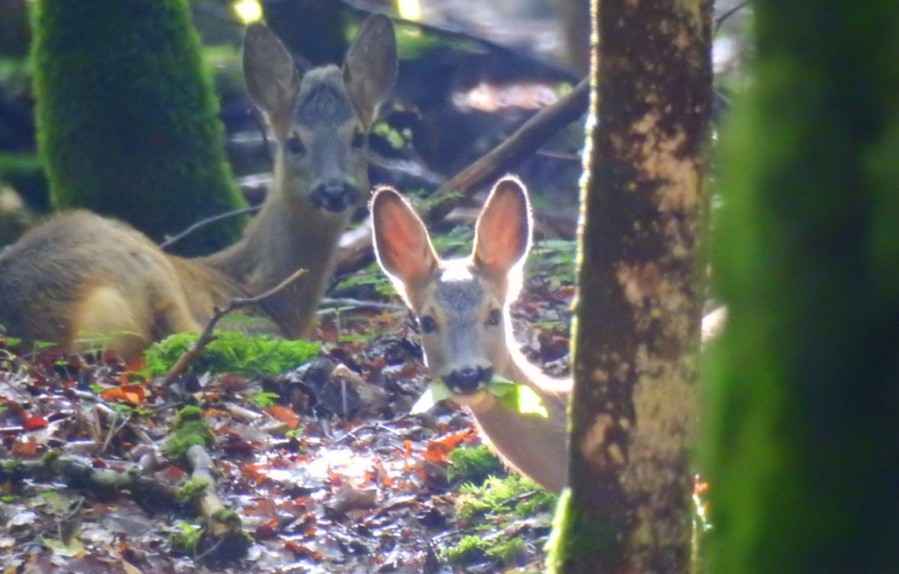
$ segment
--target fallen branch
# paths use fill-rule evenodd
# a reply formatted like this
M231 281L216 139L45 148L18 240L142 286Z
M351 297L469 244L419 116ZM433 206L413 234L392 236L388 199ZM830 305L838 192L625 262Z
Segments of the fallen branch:
M162 483L154 477L141 475L135 472L96 468L91 464L90 460L60 455L54 451L34 460L8 459L0 459L0 480L5 483L16 483L26 479L42 482L54 482L62 478L67 480L71 486L89 494L95 499L105 500L123 491L131 492L133 499L146 504L156 512L179 506L180 502L179 489Z
M308 271L304 269L299 269L273 288L253 297L240 297L231 299L224 308L214 307L214 314L209 320L200 335L171 368L165 376L164 384L171 384L176 377L184 372L193 360L200 355L207 345L215 340L214 329L218 322L226 315L236 310L247 307L257 305L290 285L304 276Z
M447 181L428 197L433 206L426 216L432 222L439 221L461 201L483 187L487 186L511 169L526 156L535 152L546 140L560 129L576 120L586 111L589 101L589 82L585 78L572 91L553 104L543 109L528 120L513 134L498 146ZM453 192L462 192L463 197L452 201L432 201L448 195Z
M191 479L182 486L180 493L182 500L191 502L203 519L204 528L192 533L181 533L173 538L173 548L200 557L213 553L220 558L240 558L245 556L250 541L242 530L242 521L237 512L224 506L216 491L216 485L214 464L205 447L215 445L215 436L206 424L201 409L195 406L186 406L181 409L174 421L164 447L165 454L171 461L187 463L191 469Z
M576 120L586 111L589 101L589 82L585 78L571 92L533 116L505 141L444 183L428 197L430 203L436 199L444 198L444 201L434 201L427 215L428 220L433 223L440 220L460 203L510 170L526 156L533 153L550 137L560 129ZM351 247L341 249L338 255L337 271L343 273L352 270L354 265L366 260L371 253L371 236L367 235L354 241ZM450 197L452 192L461 192L460 197Z

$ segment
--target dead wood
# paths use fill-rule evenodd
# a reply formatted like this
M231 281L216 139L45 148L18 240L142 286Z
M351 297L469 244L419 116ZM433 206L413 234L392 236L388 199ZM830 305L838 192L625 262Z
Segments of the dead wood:
M433 202L426 218L433 223L440 220L463 200L482 188L487 186L510 170L527 156L534 153L545 141L563 127L567 126L581 116L587 109L589 98L589 82L585 78L570 92L553 104L543 109L528 120L518 130L502 143L440 186L428 199ZM453 200L448 197L454 192L461 192L462 196ZM445 197L446 201L434 201Z
M589 83L585 78L570 92L556 102L537 113L501 144L444 183L429 196L429 200L436 200L427 215L427 219L432 223L440 220L463 201L507 172L529 155L534 153L549 137L581 116L587 109L589 98ZM350 246L341 248L338 255L337 272L347 273L371 258L371 235L354 238ZM461 194L454 196L453 192Z

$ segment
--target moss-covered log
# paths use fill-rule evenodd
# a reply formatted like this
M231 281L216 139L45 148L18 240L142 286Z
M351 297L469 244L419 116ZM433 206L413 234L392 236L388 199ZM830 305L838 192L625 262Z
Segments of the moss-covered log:
M571 406L571 436L570 491L561 503L550 560L555 572L580 573L688 572L691 560L691 494L690 461L696 412L697 360L702 302L698 240L706 203L704 181L711 102L710 1L604 0L593 5L600 46L593 48L590 142L588 149L589 173L584 189L574 350L575 391Z
M714 255L718 288L729 309L728 325L711 361L705 389L709 398L707 461L713 529L710 538L710 572L733 574L767 572L814 573L899 572L899 507L894 503L899 479L899 207L899 2L820 2L757 0L755 6L758 56L752 88L738 104L723 138L722 213L715 226Z
M200 218L228 210L242 203L225 158L223 126L217 116L218 104L201 62L199 38L191 26L188 0L137 0L97 1L40 0L35 4L34 25L35 88L39 147L43 155L56 208L83 207L129 221L156 239L183 229ZM197 254L225 246L237 237L240 221L230 219L212 231L191 236L178 246L182 252Z

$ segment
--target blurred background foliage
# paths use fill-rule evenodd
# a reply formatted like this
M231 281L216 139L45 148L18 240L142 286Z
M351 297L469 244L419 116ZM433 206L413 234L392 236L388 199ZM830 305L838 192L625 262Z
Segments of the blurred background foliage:
M487 3L450 0L191 0L191 18L203 42L203 61L220 103L220 117L225 127L228 160L243 196L253 205L263 200L270 178L270 159L261 120L244 93L239 51L242 29L247 21L263 18L307 66L341 61L349 40L369 11L380 11L400 19L397 30L402 65L393 99L382 108L382 118L372 138L372 183L390 183L408 191L431 190L504 140L527 119L571 89L586 71L585 0L498 0ZM46 179L36 151L33 79L34 68L29 58L30 41L29 8L35 0L0 0L0 147L0 231L0 245L12 241L29 224L51 209ZM584 124L578 123L565 129L515 169L531 187L538 210L571 218L577 206ZM726 110L732 93L746 84L745 63L753 56L748 37L752 20L751 6L737 0L718 0L714 12L719 21L715 36L714 56L718 110Z

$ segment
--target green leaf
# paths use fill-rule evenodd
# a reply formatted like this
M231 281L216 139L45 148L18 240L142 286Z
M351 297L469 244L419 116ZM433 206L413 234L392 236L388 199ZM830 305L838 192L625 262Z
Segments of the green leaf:
M539 395L527 385L510 381L499 376L495 376L491 383L487 385L486 390L495 396L500 404L509 410L523 414L532 414L547 418L548 413Z
M453 394L451 390L442 382L434 381L415 403L411 409L410 414L420 414L428 411L441 401L450 398Z
M85 555L85 548L83 543L79 540L73 538L67 542L57 539L41 536L40 537L41 542L57 556L64 557L73 557Z

